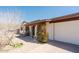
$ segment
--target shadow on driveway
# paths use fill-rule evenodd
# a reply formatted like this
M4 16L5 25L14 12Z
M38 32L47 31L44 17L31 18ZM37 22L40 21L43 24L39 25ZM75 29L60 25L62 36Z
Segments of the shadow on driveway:
M23 40L27 42L35 43L39 44L34 38L27 36L15 36L18 38Z
M79 45L76 45L63 42L52 40L47 43L57 47L62 48L62 49L70 51L75 53L79 53Z
M49 45L55 46L59 48L63 48L62 49L70 51L74 53L79 53L79 45L77 45L66 43L58 41L52 40L51 40L47 43L45 44L51 44ZM36 43L37 44L41 44L39 43L33 38L28 36L26 36L22 37L24 36L16 36L16 37L21 39L27 42Z

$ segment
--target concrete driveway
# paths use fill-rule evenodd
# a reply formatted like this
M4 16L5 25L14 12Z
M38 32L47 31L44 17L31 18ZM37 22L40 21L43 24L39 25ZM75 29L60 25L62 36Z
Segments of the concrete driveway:
M15 53L19 52L26 53L78 53L79 51L79 46L77 45L70 44L57 41L49 41L48 43L42 44L39 43L34 39L30 37L18 37L14 39L16 40L14 41L19 41L23 43L24 44L23 47L19 48L13 49L8 50L7 52L11 52Z
M11 52L22 52L27 53L25 52L32 53L39 53L37 52L42 53L78 53L79 51L79 46L77 45L70 44L57 41L49 41L48 43L42 44L39 43L34 39L30 37L17 37L17 40L19 40L24 43L24 46L22 48L18 48L13 50L8 51Z

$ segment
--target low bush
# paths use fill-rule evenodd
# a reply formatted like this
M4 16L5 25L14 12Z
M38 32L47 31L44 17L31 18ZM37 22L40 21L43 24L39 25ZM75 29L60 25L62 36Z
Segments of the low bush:
M19 42L15 43L14 45L10 45L15 48L19 48L23 46L23 43L17 43Z
M48 35L46 29L46 24L38 24L37 27L37 38L38 42L44 43L48 42Z

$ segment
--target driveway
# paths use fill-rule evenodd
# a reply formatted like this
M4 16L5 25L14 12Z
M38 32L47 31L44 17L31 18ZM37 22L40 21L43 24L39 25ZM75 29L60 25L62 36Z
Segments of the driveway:
M48 43L42 44L39 43L34 39L30 37L18 37L18 35L16 39L15 37L15 41L22 42L24 44L23 47L20 48L10 49L7 51L5 52L9 52L7 53L11 52L15 53L13 52L18 53L16 52L20 53L18 52L29 53L75 53L79 52L79 46L77 45L70 44L57 41L49 41Z

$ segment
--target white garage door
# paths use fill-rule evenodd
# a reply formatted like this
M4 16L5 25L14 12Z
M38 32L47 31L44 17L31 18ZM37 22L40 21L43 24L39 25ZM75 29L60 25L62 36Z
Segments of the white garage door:
M69 43L75 44L79 45L79 20L75 20L77 21L73 21L63 22L55 23L55 40L56 40Z
M48 28L48 34L49 40L53 40L53 23L49 23Z

